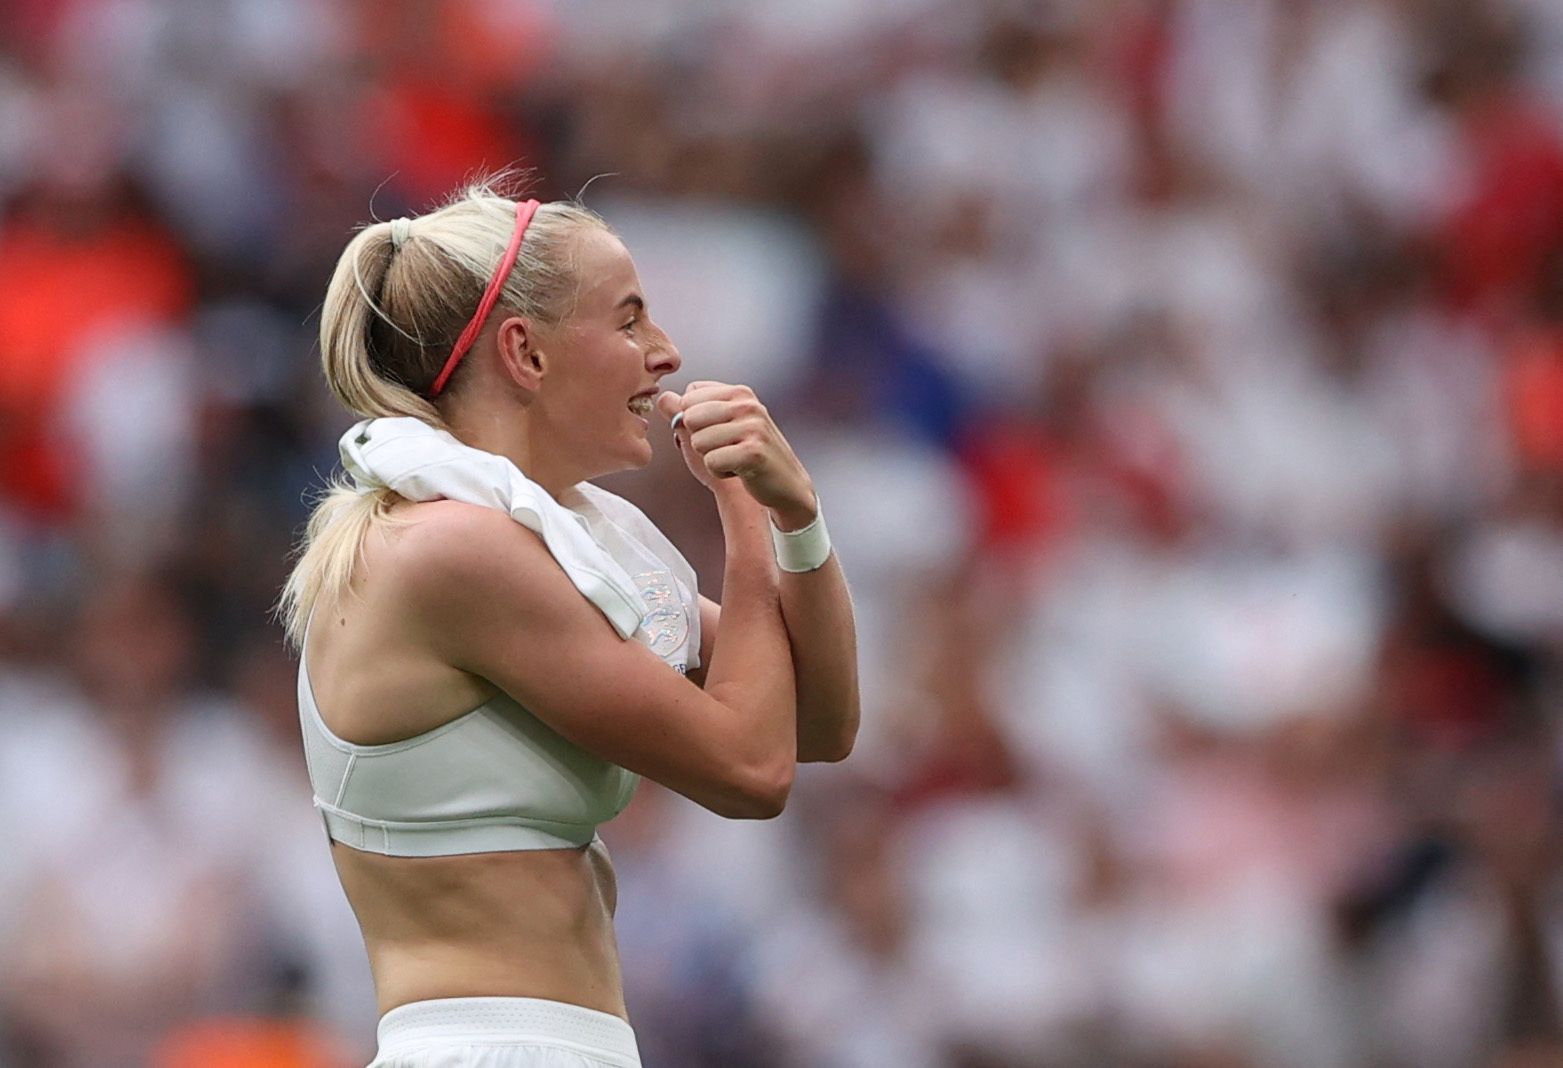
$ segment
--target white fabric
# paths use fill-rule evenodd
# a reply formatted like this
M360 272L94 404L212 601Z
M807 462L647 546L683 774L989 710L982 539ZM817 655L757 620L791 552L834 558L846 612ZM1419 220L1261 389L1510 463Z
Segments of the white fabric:
M315 700L303 656L297 685L301 727L315 804L332 839L358 849L396 856L429 856L530 849L579 847L593 840L597 826L622 812L639 781L636 775L580 749L503 693L433 730L393 744L359 745L338 737L328 727ZM383 484L419 501L441 496L504 510L537 531L570 577L616 575L612 582L575 582L607 614L634 598L629 633L681 674L700 666L699 601L696 574L678 551L635 505L586 482L569 489L558 503L503 458L469 448L413 419L362 422L342 440L343 459L361 489Z
M682 674L699 667L701 638L697 575L679 551L635 504L584 481L561 495L561 503L582 522L598 546L629 575L645 609L634 636Z
M502 510L539 535L574 585L603 613L623 638L633 636L646 612L640 594L629 574L590 536L585 518L566 509L504 457L464 445L448 433L410 417L363 420L340 438L341 461L361 494L386 486L411 501L427 501L443 498Z
M443 999L411 1003L391 1010L382 1018L378 1029L379 1051L369 1068L639 1068L641 1063L633 1030L619 1017L566 1003L530 998L479 997Z
M435 856L518 850L580 847L593 839L598 824L613 818L628 804L639 776L579 749L503 694L434 730L394 744L359 746L333 735L321 717L313 697L305 665L301 664L298 691L302 732L315 802L331 839L360 850L395 856Z

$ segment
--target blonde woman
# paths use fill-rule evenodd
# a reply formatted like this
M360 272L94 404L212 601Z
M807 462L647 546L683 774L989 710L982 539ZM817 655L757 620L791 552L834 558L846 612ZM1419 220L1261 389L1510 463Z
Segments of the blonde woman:
M316 509L281 607L300 656L300 713L312 781L342 883L362 928L382 1015L375 1068L639 1065L612 933L615 879L595 828L625 807L639 775L654 779L724 817L767 819L783 810L798 761L841 760L852 748L859 713L852 608L808 475L759 401L745 387L698 381L679 395L658 384L681 365L678 350L654 321L630 254L600 218L574 204L516 201L479 186L431 214L367 226L347 245L328 288L320 325L324 376L342 402L365 419L342 439L351 484L337 485ZM726 542L722 606L698 595L689 565L637 509L586 480L649 462L651 417L668 423L691 473L713 493Z

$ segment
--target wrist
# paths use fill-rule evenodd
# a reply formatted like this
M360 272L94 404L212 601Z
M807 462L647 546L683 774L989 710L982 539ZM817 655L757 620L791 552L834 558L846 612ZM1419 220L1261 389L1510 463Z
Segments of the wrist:
M755 502L747 493L741 491L730 494L717 493L716 498L719 519L730 551L737 546L769 546L769 524L766 510Z
M794 529L784 529L772 519L769 525L773 550L778 566L786 573L799 574L817 570L826 563L832 552L831 541L817 497L814 503L813 518L803 525Z
M742 517L747 518L765 515L765 510L744 488L741 479L735 477L718 481L712 490L719 514L725 521L729 517Z
M818 498L811 491L806 504L792 504L768 510L771 524L774 528L783 533L793 533L809 526L816 521L819 515Z

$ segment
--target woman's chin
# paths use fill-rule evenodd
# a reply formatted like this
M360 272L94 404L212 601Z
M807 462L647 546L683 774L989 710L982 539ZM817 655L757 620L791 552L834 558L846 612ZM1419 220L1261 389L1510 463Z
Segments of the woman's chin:
M653 460L653 450L650 441L643 437L638 440L633 440L627 443L625 448L616 455L613 472L644 468Z

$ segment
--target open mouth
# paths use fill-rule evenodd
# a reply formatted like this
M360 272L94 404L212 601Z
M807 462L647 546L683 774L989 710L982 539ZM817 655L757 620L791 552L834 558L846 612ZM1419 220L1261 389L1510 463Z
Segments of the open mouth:
M628 407L631 412L643 418L649 418L654 405L655 393L643 393L631 398L628 403Z

